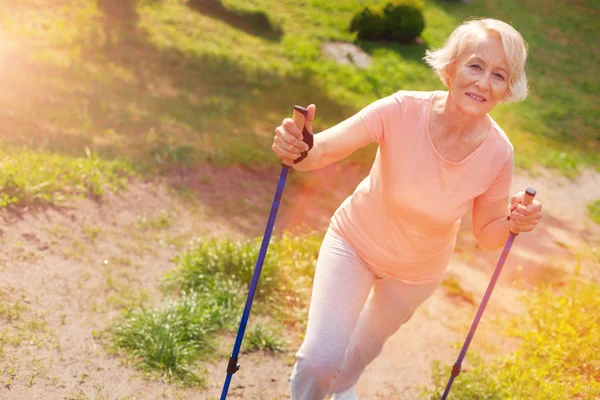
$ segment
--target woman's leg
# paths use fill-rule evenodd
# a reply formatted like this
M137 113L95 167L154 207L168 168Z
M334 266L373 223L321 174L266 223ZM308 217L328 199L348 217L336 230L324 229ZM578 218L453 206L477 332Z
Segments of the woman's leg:
M332 393L342 392L353 386L358 380L367 365L379 355L385 342L401 325L409 320L415 311L437 288L438 284L423 286L411 286L390 278L376 280L371 293L361 314L347 350L339 373L332 383L331 388Z
M328 394L331 381L341 364L353 331L374 281L372 273L364 267L362 261L347 243L346 243L329 229L322 244L315 273L306 335L300 349L296 354L297 358L291 377L291 400L321 400Z

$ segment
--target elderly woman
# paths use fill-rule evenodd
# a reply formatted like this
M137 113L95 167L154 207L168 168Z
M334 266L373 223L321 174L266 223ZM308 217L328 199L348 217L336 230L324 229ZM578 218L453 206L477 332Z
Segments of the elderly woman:
M380 146L369 174L335 212L321 247L316 269L306 334L297 356L291 379L292 399L317 400L332 392L334 399L356 399L353 387L368 364L377 357L386 341L440 285L455 243L462 215L472 206L473 235L482 247L490 249L502 247L511 231L516 233L531 231L542 217L542 206L537 200L527 206L520 205L524 192L509 197L513 168L513 147L508 137L488 113L497 103L523 100L528 93L524 68L527 52L523 37L507 23L493 19L469 20L455 30L441 49L426 54L425 60L436 72L448 90L428 92L402 91L376 101L345 121L314 136L314 146L305 159L293 166L299 170L313 170L341 160L360 148L376 141ZM272 150L289 166L307 149L300 131L291 119L285 119L276 130ZM311 132L316 106L309 105L306 126Z

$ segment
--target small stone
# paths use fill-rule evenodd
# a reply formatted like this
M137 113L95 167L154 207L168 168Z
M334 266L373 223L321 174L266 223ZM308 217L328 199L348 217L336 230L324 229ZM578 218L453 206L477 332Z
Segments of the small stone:
M371 62L371 56L365 52L359 47L351 43L339 42L327 42L322 45L322 50L325 55L341 64L353 64L360 68L364 69L370 66Z

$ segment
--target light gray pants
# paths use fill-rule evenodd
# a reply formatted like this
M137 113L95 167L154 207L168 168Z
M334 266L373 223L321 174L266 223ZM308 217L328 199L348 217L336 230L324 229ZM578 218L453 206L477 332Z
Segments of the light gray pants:
M291 400L323 400L328 393L341 393L355 384L367 365L379 355L386 340L404 323L410 319L414 312L434 291L440 285L412 286L390 278L379 277L366 267L365 263L341 237L329 229L322 244L315 273L306 336L296 356L297 360L291 375Z

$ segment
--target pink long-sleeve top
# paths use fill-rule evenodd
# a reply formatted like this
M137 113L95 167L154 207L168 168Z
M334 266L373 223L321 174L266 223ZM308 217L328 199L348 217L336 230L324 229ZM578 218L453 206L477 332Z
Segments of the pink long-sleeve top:
M376 101L359 112L372 140L377 142L379 147L369 175L359 184L353 194L340 205L331 220L331 227L346 240L375 273L395 278L407 284L420 285L436 283L442 280L450 256L453 251L462 216L466 213L475 198L492 202L508 198L513 170L513 147L503 130L492 120L488 134L479 147L459 162L446 160L436 148L431 138L429 124L432 105L436 92L418 92L400 91L390 96Z

